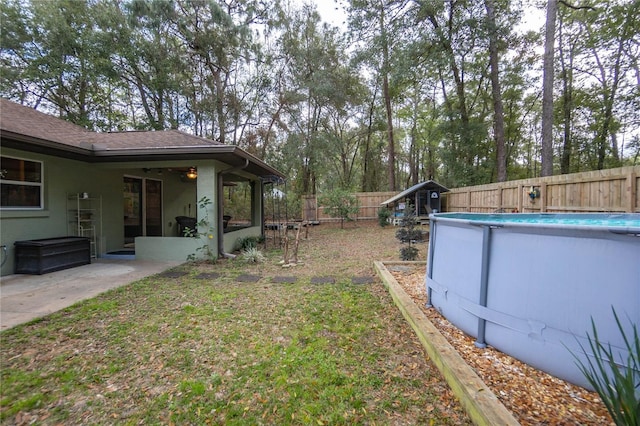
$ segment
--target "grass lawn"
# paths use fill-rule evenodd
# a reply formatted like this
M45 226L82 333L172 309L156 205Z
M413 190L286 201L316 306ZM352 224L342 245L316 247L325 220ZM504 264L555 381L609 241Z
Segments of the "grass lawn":
M351 276L374 272L371 264L364 265L375 252L365 254L359 263L352 256L340 256L358 248L347 246L351 241L390 256L397 250L392 230L363 225L343 230L331 226L312 231L310 239L301 243L300 252L307 265L284 271L277 266L279 251L270 251L264 265L245 265L240 259L219 262L214 265L184 265L179 268L189 274L179 278L151 277L112 291L37 321L0 333L1 386L0 419L3 424L222 424L470 424L468 419L389 296L377 278L374 284L351 284ZM310 284L312 274L334 275L336 284ZM239 283L234 279L243 272L264 276L257 283ZM275 284L269 278L278 275L297 275L296 284ZM203 271L221 274L218 278L205 280L196 277Z

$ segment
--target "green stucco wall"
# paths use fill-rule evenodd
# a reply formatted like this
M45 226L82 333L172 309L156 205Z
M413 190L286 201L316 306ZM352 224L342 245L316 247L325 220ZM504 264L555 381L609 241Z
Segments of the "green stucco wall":
M136 249L136 260L171 261L186 262L190 255L198 256L200 255L202 244L202 240L198 238L170 237L159 238L155 237L138 237L135 239Z
M43 162L44 190L44 209L40 211L0 210L0 244L7 246L7 258L1 270L1 275L12 274L14 269L14 241L57 237L73 234L69 225L69 208L68 195L86 192L93 198L101 199L102 209L101 213L102 231L98 243L98 257L107 252L121 249L124 245L124 215L123 176L162 181L162 221L163 237L170 237L165 242L158 241L158 247L152 249L153 241L147 241L136 249L136 255L145 259L153 259L155 249L162 247L162 260L187 260L183 252L191 250L192 242L176 241L172 237L179 237L175 216L190 216L208 220L210 229L201 228L200 232L212 236L204 239L214 256L218 256L217 209L217 188L216 181L219 171L226 166L214 160L195 161L188 163L175 161L126 163L92 164L0 147L0 154L14 157ZM260 235L261 184L258 180L252 195L254 210L252 216L254 227L243 232L253 235ZM185 180L175 168L193 166L198 167L198 178L196 182ZM231 250L236 242L238 234L224 241L225 249ZM197 202L206 196L212 203L201 209ZM171 250L171 244L177 244L181 250Z
M43 162L44 192L44 209L39 211L17 210L0 210L0 243L6 246L8 257L1 270L2 275L13 273L14 261L14 241L65 236L71 233L67 212L73 205L68 199L69 194L88 192L92 198L102 198L102 238L98 246L103 250L121 247L122 241L121 230L123 226L122 214L114 215L113 211L122 211L122 197L121 172L104 169L82 162L2 148L0 154L14 157Z

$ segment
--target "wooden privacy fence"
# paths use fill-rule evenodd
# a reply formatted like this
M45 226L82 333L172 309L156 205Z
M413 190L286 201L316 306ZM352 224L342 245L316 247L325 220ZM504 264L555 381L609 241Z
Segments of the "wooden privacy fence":
M636 213L640 212L640 195L638 191L640 176L640 166L629 166L620 168L512 181L453 189L443 195L443 210L449 212L510 212L515 211L528 213L547 212L617 212ZM534 194L533 199L529 194Z
M546 212L587 212L640 213L640 166L630 166L620 168L546 177L534 178L452 189L448 192L442 194L442 209L446 212L470 212L489 213L498 211L531 213ZM356 219L361 220L376 220L382 202L398 194L398 192L373 192L371 193L354 193L358 200L360 207ZM314 222L327 222L340 220L329 216L315 195L303 196L302 220ZM535 193L535 198L530 197L529 193Z
M378 212L382 202L396 195L399 192L371 192L369 193L356 193L352 194L358 199L359 205L359 211L357 215L354 219L361 220L370 220L378 218ZM302 218L304 221L317 222L322 222L339 221L339 218L333 218L325 212L325 207L318 204L318 198L314 195L303 196L303 213Z

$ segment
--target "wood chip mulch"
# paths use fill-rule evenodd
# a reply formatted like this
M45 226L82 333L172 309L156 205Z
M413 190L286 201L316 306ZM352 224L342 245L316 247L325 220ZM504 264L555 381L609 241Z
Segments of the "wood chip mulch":
M389 270L406 292L474 370L502 403L516 418L523 425L614 425L604 405L597 394L566 382L527 365L491 347L483 349L474 346L475 339L465 334L446 320L437 310L424 307L427 299L424 286L425 268L416 266L409 271Z

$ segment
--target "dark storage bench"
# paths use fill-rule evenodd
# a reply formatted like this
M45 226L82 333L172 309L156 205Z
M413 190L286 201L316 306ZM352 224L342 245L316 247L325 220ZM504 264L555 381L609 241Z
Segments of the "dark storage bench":
M16 264L15 273L20 274L41 274L74 267L91 263L90 239L85 237L59 237L54 238L20 241L14 243L16 249L15 258Z

